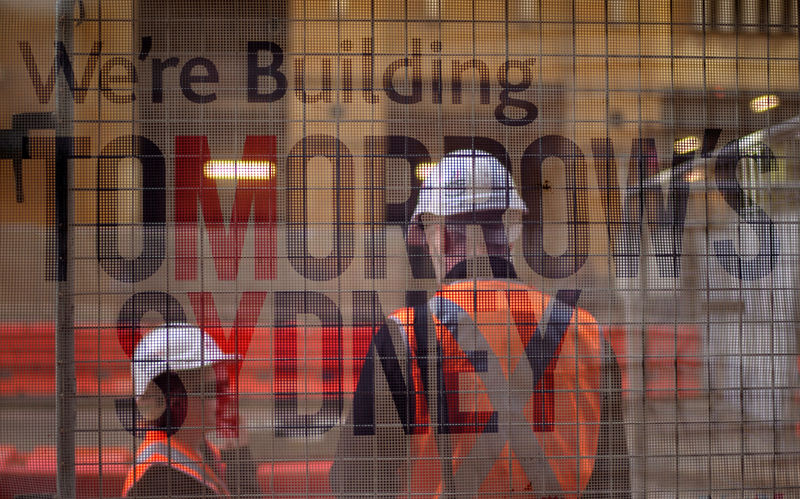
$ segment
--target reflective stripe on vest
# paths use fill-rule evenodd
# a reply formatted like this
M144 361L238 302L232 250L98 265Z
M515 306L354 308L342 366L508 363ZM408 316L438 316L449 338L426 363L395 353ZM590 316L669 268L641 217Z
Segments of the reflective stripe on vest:
M137 452L134 466L129 473L124 482L122 496L126 495L137 481L141 478L150 467L156 464L164 464L185 474L198 481L218 495L230 496L230 494L225 484L219 477L218 473L199 455L193 450L168 437L163 432L153 431L147 433L144 441ZM211 458L215 459L219 453L210 442L206 442Z
M496 496L517 491L527 491L561 497L575 497L584 489L590 477L597 449L601 408L602 345L599 328L591 315L575 307L579 292L562 290L554 299L519 283L504 281L466 281L444 287L427 305L435 322L438 350L438 372L437 403L437 443L443 482L436 487L426 486L423 492L461 497L478 491ZM410 351L414 351L415 336L407 308L392 315L408 334ZM415 436L419 441L411 447L430 459L430 442ZM433 468L429 463L427 472L429 482ZM422 470L420 465L414 465L415 472ZM544 317L548 325L540 329Z

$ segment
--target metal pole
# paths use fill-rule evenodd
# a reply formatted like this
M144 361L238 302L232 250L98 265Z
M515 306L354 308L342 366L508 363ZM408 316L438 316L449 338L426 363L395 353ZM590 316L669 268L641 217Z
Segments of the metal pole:
M73 185L71 164L73 141L73 99L64 74L58 81L56 95L56 172L55 176L58 266L56 333L55 351L56 357L56 400L57 422L57 496L62 499L71 499L75 497L75 436L76 414L75 402L76 390L74 355L74 288L72 253L74 245L74 236L70 226L73 206L72 189ZM73 55L74 0L58 0L56 16L56 60L60 62L59 51L63 49L68 58ZM62 73L59 68L57 75Z

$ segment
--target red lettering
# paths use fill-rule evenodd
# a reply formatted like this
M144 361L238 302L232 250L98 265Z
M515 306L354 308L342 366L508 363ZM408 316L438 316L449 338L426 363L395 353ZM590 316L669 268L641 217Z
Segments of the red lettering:
M231 364L228 372L230 383L228 392L217 392L217 431L220 436L236 436L238 432L238 416L239 372L242 366L242 361L248 350L258 318L267 294L266 292L251 292L243 292L238 306L234 323L231 328L225 328L221 324L212 293L206 292L192 292L188 293L199 326L212 336L225 353L237 353L237 361Z
M363 364L367 356L368 352L373 336L374 328L371 326L354 326L351 333L352 354L351 369L351 374L344 388L346 393L354 393L356 388Z
M702 367L702 359L700 335L697 329L690 325L681 325L677 327L668 325L664 326L648 326L645 332L645 363L646 397L656 399L665 399L694 397L700 394L701 387L700 375Z
M275 327L274 338L275 366L274 373L274 393L279 394L288 394L325 395L341 393L344 389L342 371L344 366L339 346L340 336L344 331L337 327L299 327L295 325ZM299 369L298 362L301 358L305 364L302 370Z
M644 388L646 397L652 399L665 399L694 397L698 395L702 387L700 372L702 366L700 334L696 328L689 325L682 325L677 328L671 325L649 325L642 331L630 331L631 334L642 334L645 343L644 360ZM628 398L632 392L628 372L631 367L627 344L627 335L629 331L620 326L613 326L605 329L605 335L611 345L621 371L623 396Z
M268 292L256 291L247 291L242 294L237 310L235 321L231 328L225 328L221 324L213 296L210 292L189 292L188 295L198 323L207 333L213 337L223 351L229 353L237 353L240 358L244 357L248 350L254 327L257 325L259 315Z
M273 164L273 174L268 179L237 179L234 201L227 229L222 213L216 180L204 176L204 164L211 159L207 136L176 136L175 141L175 164L176 280L197 280L197 238L198 204L202 205L203 219L208 235L217 276L222 280L236 280L245 235L252 210L254 214L255 242L254 275L256 279L274 279L276 250L275 234L276 206L275 186L276 136L247 136L241 161L267 161Z

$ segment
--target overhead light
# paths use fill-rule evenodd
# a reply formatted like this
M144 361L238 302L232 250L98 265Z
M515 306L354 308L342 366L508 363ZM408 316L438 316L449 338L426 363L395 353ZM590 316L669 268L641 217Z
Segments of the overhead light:
M420 181L424 181L433 167L435 167L437 163L433 162L424 162L418 164L415 172L416 176Z
M204 165L204 176L211 179L252 180L268 180L273 178L275 174L275 163L270 161L248 160L209 160Z
M770 94L768 95L764 95L753 98L750 102L750 107L753 112L760 113L778 107L780 104L780 100L778 96L774 94Z
M341 16L345 16L347 13L349 1L347 0L330 0L330 6L331 14L335 17Z
M685 154L690 152L695 151L700 148L700 139L695 136L689 136L682 139L676 141L674 145L675 151L679 154Z
M438 19L440 16L440 0L426 0L425 5L425 13L428 18L434 19Z
M703 170L698 168L699 169L694 169L688 172L685 176L685 180L692 183L704 180L705 175Z

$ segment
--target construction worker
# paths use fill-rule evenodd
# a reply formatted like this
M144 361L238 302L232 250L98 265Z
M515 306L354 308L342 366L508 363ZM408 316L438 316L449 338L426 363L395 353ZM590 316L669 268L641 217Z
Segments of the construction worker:
M425 177L409 228L408 243L427 245L440 288L426 304L396 310L374 336L357 385L351 413L341 432L336 457L329 477L333 491L340 496L503 497L531 494L540 497L625 497L629 495L629 467L621 406L619 369L594 317L575 306L581 292L567 289L551 297L520 281L511 261L512 245L521 233L521 220L527 209L505 167L494 157L482 151L462 150L447 154Z
M168 324L156 328L142 338L135 348L131 367L138 411L146 422L144 438L136 453L135 462L124 483L122 495L130 497L257 497L260 493L257 482L256 467L245 441L245 431L241 429L238 437L223 439L219 448L206 438L207 432L216 428L217 394L228 391L228 370L223 362L234 359L234 355L224 354L212 337L198 327L187 324Z

